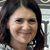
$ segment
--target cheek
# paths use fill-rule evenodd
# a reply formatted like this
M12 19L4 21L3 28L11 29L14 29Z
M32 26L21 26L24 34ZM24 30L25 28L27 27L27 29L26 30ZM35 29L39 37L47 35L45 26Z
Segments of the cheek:
M37 23L36 25L33 25L32 28L32 37L34 38L36 35L38 27Z
M19 25L14 23L15 24L11 24L10 26L10 30L11 34L14 34L15 36L16 32L17 34L20 29L20 26Z
M35 25L32 27L33 31L35 31L36 32L38 27L39 26Z
M12 38L17 39L18 37L18 31L20 30L20 26L18 25L14 25L10 27L10 31L11 35Z
M33 25L32 28L35 32L37 32L38 26L37 22L36 24Z

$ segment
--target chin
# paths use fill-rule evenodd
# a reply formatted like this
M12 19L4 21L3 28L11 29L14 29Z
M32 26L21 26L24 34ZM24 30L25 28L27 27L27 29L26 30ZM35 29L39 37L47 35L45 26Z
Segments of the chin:
M21 42L23 44L28 44L30 42L23 42L25 41Z
M30 41L31 40L27 40L23 39L19 41L22 43L28 44Z

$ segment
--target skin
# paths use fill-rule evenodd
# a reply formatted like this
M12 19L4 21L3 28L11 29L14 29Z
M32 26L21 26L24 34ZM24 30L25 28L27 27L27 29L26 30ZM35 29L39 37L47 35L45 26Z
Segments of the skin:
M33 40L36 35L37 31L38 25L36 17L36 14L31 10L23 6L20 7L11 15L9 20L7 24L7 26L11 33L11 42L10 43L11 47L15 48L13 49L16 50L28 50L26 48L28 43ZM17 45L16 46L16 44L17 44Z

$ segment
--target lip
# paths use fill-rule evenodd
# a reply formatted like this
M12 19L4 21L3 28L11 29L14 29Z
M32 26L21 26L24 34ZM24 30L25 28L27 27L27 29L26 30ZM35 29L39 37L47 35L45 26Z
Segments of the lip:
M23 34L32 34L30 33L20 33Z
M27 34L25 35L29 34L32 34L32 31L30 30L21 30L17 33L22 34Z
M31 34L31 32L18 32L21 34Z

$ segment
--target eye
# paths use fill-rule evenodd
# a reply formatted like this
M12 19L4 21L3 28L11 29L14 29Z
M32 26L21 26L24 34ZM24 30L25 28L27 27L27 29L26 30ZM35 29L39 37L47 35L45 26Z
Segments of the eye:
M24 22L25 21L21 18L20 18L15 21L19 24L20 24Z
M36 19L30 19L27 21L31 24L35 24L36 23Z

